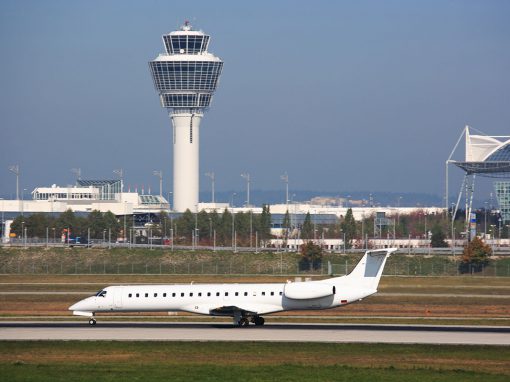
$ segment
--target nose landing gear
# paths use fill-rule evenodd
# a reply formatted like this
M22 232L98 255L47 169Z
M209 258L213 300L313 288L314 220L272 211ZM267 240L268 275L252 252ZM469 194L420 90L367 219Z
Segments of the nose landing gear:
M96 325L96 320L94 318L90 318L88 323L90 323L88 324L92 326Z

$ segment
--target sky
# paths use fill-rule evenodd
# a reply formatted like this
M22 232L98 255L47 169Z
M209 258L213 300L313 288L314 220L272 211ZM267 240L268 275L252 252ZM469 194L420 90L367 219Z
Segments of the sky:
M444 165L465 124L491 135L510 135L510 1L406 1L268 1L246 2L222 1L1 1L0 10L0 196L11 197L15 194L15 176L7 170L10 164L20 164L20 187L29 193L35 186L66 185L75 183L72 168L81 168L83 179L114 179L113 169L123 168L126 186L151 187L156 194L160 183L152 171L163 170L165 190L172 190L171 124L166 111L160 105L147 64L165 49L160 36L177 29L187 20L211 36L209 50L224 61L223 73L211 106L201 123L200 155L201 191L211 189L206 172L215 171L217 191L245 189L245 181L239 174L250 172L252 189L267 190L285 189L279 175L288 172L290 189L326 191L417 192L444 194ZM460 171L452 170L451 189L460 185ZM481 184L480 192L490 192L491 180Z

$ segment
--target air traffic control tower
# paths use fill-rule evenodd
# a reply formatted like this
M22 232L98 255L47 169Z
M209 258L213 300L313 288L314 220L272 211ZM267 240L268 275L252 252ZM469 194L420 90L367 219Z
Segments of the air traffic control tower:
M208 52L210 37L202 32L194 30L187 20L180 30L171 32L163 37L166 53L161 54L154 60L149 63L155 87L159 93L162 106L168 109L173 127L173 209L181 213L187 209L196 212L199 200L199 126L205 110L209 107L213 94L217 87L224 63L219 58Z

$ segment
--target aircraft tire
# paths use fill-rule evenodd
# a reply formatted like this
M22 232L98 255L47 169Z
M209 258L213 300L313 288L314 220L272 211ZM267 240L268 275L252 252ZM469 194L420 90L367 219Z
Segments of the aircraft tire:
M265 321L263 317L258 316L254 318L254 321L253 321L256 326L260 326L264 325Z

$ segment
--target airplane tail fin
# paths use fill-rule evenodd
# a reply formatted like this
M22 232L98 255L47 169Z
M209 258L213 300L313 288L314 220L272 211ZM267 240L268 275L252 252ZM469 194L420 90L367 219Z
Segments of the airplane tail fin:
M393 252L397 251L397 248L389 248L387 249L375 250L367 251L351 273L345 277L357 286L376 291L387 259Z

